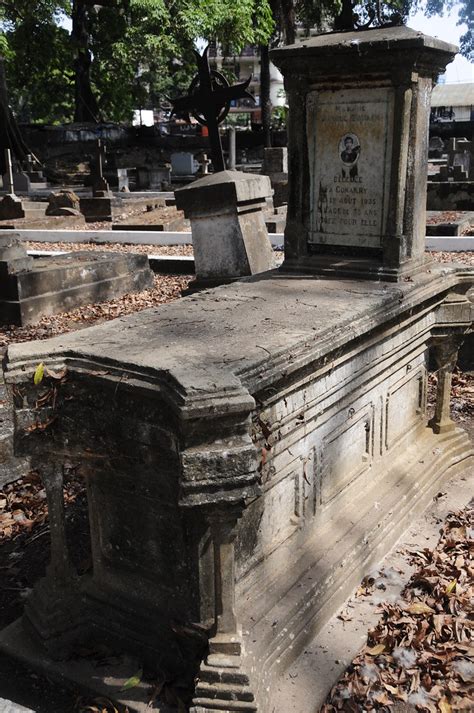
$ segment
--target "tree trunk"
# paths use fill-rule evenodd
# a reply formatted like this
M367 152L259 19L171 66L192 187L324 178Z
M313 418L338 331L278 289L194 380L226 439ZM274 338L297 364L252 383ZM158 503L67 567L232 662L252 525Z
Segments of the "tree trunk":
M260 72L260 101L261 109L262 127L264 138L264 147L271 147L272 143L271 138L271 122L272 108L270 96L270 70L269 45L262 45L260 48Z
M285 44L289 45L294 43L296 38L296 29L295 6L295 0L280 0L282 26Z
M341 12L336 18L334 24L334 29L337 31L351 30L354 29L354 20L353 16L354 10L352 0L342 0Z
M74 121L79 122L87 122L96 123L100 120L98 104L92 90L90 73L92 58L89 48L88 17L86 5L82 0L74 0L72 11L72 29L71 38L75 48L76 55L74 60L75 78L75 106Z
M4 64L4 60L0 56L0 173L3 175L6 171L6 166L4 153L6 149L10 149L14 171L19 169L25 160L27 155L31 153L23 139L16 121L9 106L8 94Z

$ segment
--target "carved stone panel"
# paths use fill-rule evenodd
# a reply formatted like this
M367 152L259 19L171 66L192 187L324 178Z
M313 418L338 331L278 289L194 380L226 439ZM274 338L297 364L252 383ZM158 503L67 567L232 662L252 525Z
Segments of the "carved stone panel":
M308 134L310 173L312 177L311 196L311 227L308 244L326 244L380 248L382 237L386 230L392 145L393 90L386 87L313 92L308 99Z

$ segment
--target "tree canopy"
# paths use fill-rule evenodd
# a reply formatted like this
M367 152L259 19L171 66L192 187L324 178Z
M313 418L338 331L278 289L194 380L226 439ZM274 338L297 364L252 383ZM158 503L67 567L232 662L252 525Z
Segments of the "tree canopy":
M264 46L273 43L293 41L296 23L331 30L343 7L350 7L363 21L372 0L364 5L347 0L0 0L0 52L5 58L11 101L17 116L23 119L43 122L111 120L129 120L133 109L157 106L163 96L177 94L187 87L194 68L192 49L197 39L219 42L229 54L238 54L244 45L253 44ZM471 0L462 0L460 19L468 24L468 30L462 39L462 51L467 56L473 57L473 19L470 10ZM440 13L454 5L454 0L427 0L427 15ZM396 9L404 16L422 0L392 0L388 10Z

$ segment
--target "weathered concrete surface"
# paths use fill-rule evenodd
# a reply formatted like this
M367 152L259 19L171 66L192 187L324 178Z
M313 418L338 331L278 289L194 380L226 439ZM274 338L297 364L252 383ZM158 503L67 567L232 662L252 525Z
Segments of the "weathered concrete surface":
M28 709L13 702L2 698L0 698L0 713L35 713L30 709Z
M11 399L5 388L2 375L0 378L0 489L8 483L12 482L25 475L30 470L30 463L28 457L19 458L15 456L13 449L13 404Z
M449 513L466 507L472 497L474 480L474 471L472 467L448 481L443 488L443 496L434 498L421 516L411 521L408 528L387 555L373 569L371 573L376 582L376 588L370 595L359 597L354 590L340 611L334 615L305 649L270 693L270 697L275 704L275 710L287 713L317 713L335 683L366 642L368 633L381 619L381 604L399 601L401 593L416 570L412 563L411 553L436 546L439 539L440 524Z
M55 519L51 571L28 600L25 623L51 652L65 652L72 641L85 636L115 642L179 675L201 657L202 631L209 637L209 652L200 667L194 711L269 711L267 694L364 574L396 539L413 514L425 505L445 476L465 467L472 455L466 435L449 423L444 386L450 379L440 380L438 434L426 424L426 348L434 342L460 340L471 322L470 305L463 295L473 281L468 269L443 266L398 285L267 273L112 322L43 342L13 345L8 352L7 383L16 385L16 452L31 455L43 474ZM65 458L87 476L91 514L93 573L78 579L71 572L61 535L60 472ZM68 368L50 399L48 378L39 389L31 384L33 372L40 360L56 372ZM183 642L175 623L197 634ZM3 646L15 653L15 638L5 633ZM446 360L452 360L453 348L446 348Z
M84 251L34 260L28 256L24 247L13 233L0 235L0 324L27 324L36 322L44 315L67 311L79 305L91 302L104 301L131 291L140 291L153 285L153 275L149 267L147 256L129 253L100 253Z

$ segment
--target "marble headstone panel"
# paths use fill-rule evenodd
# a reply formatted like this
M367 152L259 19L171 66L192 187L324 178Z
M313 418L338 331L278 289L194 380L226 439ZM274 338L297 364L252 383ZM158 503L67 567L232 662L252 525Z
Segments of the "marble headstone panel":
M389 191L392 142L393 91L388 88L355 89L335 91L314 91L308 99L308 140L311 165L311 227L308 237L308 244L359 246L381 248L382 235L386 232Z

